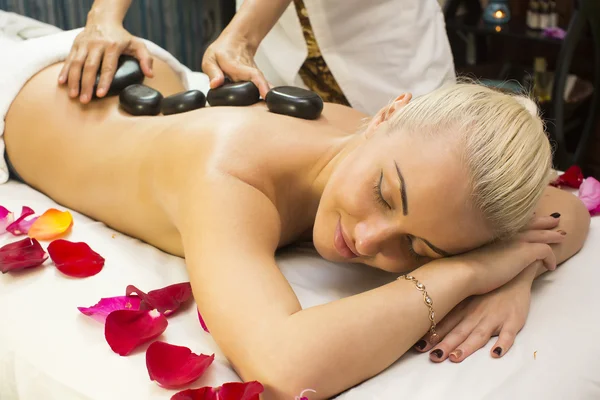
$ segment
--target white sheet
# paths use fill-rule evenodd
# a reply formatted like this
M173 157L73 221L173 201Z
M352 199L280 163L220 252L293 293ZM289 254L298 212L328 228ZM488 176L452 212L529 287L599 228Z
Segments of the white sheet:
M102 297L122 295L128 283L148 290L187 280L183 260L163 253L139 241L116 232L77 213L73 213L75 220L70 240L87 242L107 259L105 269L97 276L82 280L65 278L48 261L43 268L18 274L0 275L0 400L129 400L134 399L167 400L174 391L162 389L148 379L143 349L124 359L113 353L104 340L102 325L80 314L75 307L95 304ZM511 351L500 360L492 359L488 354L493 342L461 364L431 364L426 354L409 353L380 375L342 394L340 399L509 399L599 399L600 392L600 325L596 319L600 298L597 284L600 280L600 218L594 218L585 248L555 272L546 274L535 282L530 317ZM305 307L320 304L386 283L395 277L365 267L325 262L309 249L296 249L281 253L278 263ZM194 309L190 308L173 317L162 339L171 343L190 347L193 351L216 355L215 363L193 387L221 384L238 378L209 335L200 328ZM61 207L43 195L24 185L10 181L0 187L0 203L13 211L27 204L39 213L50 207ZM7 234L0 237L0 246L15 239Z

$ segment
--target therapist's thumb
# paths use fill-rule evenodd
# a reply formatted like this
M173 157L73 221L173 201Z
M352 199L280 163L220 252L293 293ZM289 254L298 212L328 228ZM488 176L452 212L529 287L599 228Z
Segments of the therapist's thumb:
M220 86L224 83L224 76L223 72L219 67L216 61L213 57L208 56L203 59L202 65L202 71L209 77L210 83L210 88L212 89L216 88Z

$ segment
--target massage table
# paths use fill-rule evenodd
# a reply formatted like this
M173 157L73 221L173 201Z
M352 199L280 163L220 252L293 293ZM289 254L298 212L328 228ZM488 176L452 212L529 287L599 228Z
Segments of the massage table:
M127 357L121 357L111 351L104 338L103 325L77 311L77 306L92 306L101 298L124 295L126 286L132 284L146 291L189 280L183 259L166 254L149 245L121 233L72 210L74 224L68 240L86 242L106 259L106 265L98 275L84 279L67 278L54 268L49 260L40 268L0 276L0 400L168 400L176 391L161 388L149 379L145 363L145 345ZM398 399L425 400L434 399L481 400L512 399L577 400L600 399L600 324L597 319L600 302L600 216L592 219L589 236L583 249L554 272L545 274L534 282L530 314L514 345L504 357L495 360L489 355L496 338L460 364L430 362L428 355L410 351L390 367L375 377L340 394L337 399ZM392 281L397 276L364 266L332 263L321 259L311 247L299 246L279 251L277 258L279 267L292 286L304 308L318 305L374 288ZM160 339L176 345L186 346L196 353L215 354L215 360L204 375L188 387L216 386L240 380L209 334L201 329L194 306L189 306L169 319L169 327ZM41 193L21 183L10 181L0 187L0 205L18 213L23 205L31 206L39 215L49 208L66 209ZM190 85L206 91L208 80L204 74L189 72ZM0 236L0 246L18 239L7 233Z

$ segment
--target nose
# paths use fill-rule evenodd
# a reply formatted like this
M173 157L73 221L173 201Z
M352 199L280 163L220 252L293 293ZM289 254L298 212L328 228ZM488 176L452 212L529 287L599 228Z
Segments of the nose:
M396 235L394 228L389 222L382 220L367 220L356 223L355 230L355 246L359 255L372 257L381 251L383 245Z

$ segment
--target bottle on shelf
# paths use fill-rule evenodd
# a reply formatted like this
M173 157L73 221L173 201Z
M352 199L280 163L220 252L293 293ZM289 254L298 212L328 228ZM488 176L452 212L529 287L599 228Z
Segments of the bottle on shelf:
M558 14L555 0L550 0L550 27L555 28L559 27L558 26Z
M536 30L540 29L540 4L538 0L530 0L527 15L527 26L531 29Z
M540 4L539 21L539 29L543 30L550 27L550 7L549 0L541 0Z
M534 72L533 93L535 98L538 103L542 103L547 102L551 100L550 83L550 75L547 70L547 63L545 58L541 57L536 57L534 63Z

